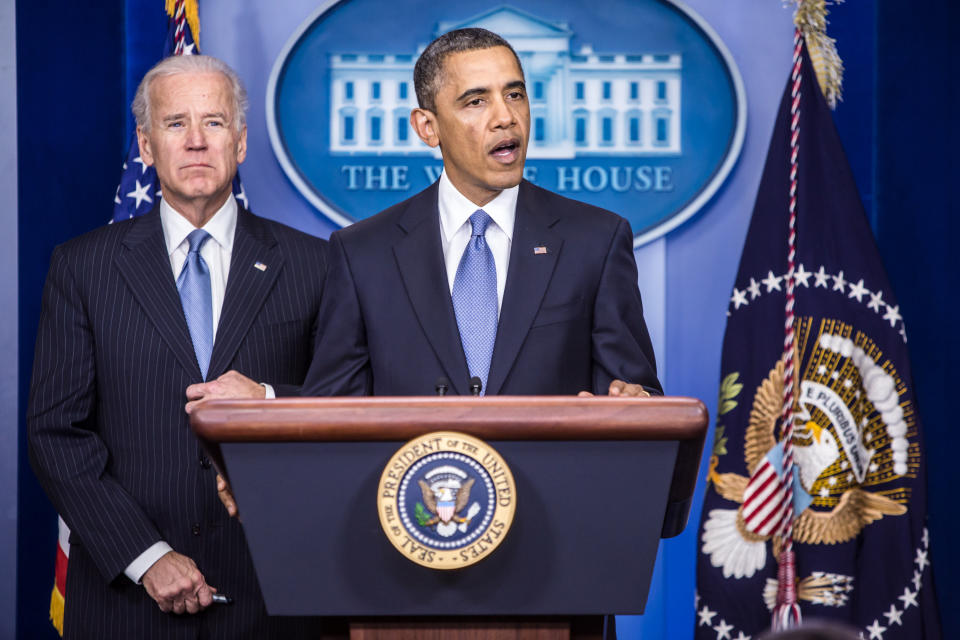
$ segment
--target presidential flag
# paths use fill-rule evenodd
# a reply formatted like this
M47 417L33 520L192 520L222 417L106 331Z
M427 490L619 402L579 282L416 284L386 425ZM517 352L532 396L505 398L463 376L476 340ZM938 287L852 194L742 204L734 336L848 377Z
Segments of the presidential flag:
M828 107L798 31L794 63L781 104L727 314L716 430L699 533L695 638L706 640L747 640L770 628L775 609L788 621L795 605L804 620L828 620L850 625L871 640L940 638L930 559L930 540L926 525L925 465L921 423L910 373L907 329L887 278Z
M148 213L155 205L161 194L155 170L145 164L140 156L137 136L133 133L114 200L114 210L110 222L116 222ZM173 55L199 54L199 25L198 0L164 0L169 23L168 33L160 59ZM51 594L50 619L59 634L63 636L63 620L65 600L65 587L70 545L69 540L70 530L62 518L58 518L58 543L55 567L55 583ZM233 180L233 193L245 208L250 208L238 175Z

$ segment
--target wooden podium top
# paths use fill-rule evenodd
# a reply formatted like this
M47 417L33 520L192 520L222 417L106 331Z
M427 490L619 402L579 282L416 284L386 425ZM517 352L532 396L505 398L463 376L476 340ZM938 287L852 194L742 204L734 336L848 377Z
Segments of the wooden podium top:
M197 407L190 420L198 437L210 442L370 441L404 441L433 430L462 431L486 440L672 440L702 442L707 430L708 413L702 401L681 397L626 398L617 397L518 396L464 397L439 397L288 398L269 400L211 400Z
M663 538L679 534L686 524L695 487L708 421L708 413L702 401L681 397L626 398L619 397L521 396L459 397L382 397L290 398L267 400L212 400L198 406L191 415L191 425L221 473L229 478L220 447L220 443L364 442L404 442L432 431L459 431L487 441L677 441L678 447L662 534Z

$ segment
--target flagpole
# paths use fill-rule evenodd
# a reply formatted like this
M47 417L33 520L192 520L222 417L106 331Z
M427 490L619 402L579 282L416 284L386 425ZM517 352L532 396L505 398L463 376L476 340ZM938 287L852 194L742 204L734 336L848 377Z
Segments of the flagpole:
M782 548L779 558L777 599L772 618L772 628L778 631L800 625L802 618L796 591L796 569L793 541L794 506L793 501L793 479L794 469L793 446L795 385L795 319L794 315L795 297L794 291L795 281L797 198L802 67L803 38L797 26L794 35L794 44L791 97L789 199L788 264L786 279L785 325L783 357L784 362L783 401L781 414L783 447L782 478L783 487L782 524L781 532Z

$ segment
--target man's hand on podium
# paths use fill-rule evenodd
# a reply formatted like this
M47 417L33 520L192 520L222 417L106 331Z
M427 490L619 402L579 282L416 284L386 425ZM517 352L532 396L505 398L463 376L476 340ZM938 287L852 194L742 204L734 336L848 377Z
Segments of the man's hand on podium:
M266 391L264 386L250 379L236 371L230 370L211 382L193 384L187 387L186 392L187 401L185 409L188 414L202 401L210 399L264 399Z
M218 495L221 501L231 517L236 517L239 512L230 487L226 480L222 476L218 474L216 479Z
M641 385L637 384L627 383L621 380L615 380L610 383L608 390L608 396L636 397L650 397L650 395ZM592 397L595 395L588 391L580 391L577 397Z

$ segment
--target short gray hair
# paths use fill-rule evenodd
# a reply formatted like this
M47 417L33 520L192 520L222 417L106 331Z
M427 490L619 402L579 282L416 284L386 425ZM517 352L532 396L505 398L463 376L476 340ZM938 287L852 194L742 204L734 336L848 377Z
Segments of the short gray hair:
M443 82L444 64L446 59L450 54L468 51L487 49L502 46L510 50L516 60L519 70L523 74L522 64L516 52L504 38L488 30L480 28L468 28L451 31L442 35L429 44L417 60L414 71L414 84L419 106L424 109L435 112L435 98Z
M237 131L241 130L246 123L246 112L249 104L246 90L236 72L224 62L211 56L201 55L178 55L165 58L152 67L145 75L138 86L131 108L138 127L145 131L149 131L151 120L151 107L150 88L155 78L180 74L221 73L226 78L231 86L234 104L235 120Z

